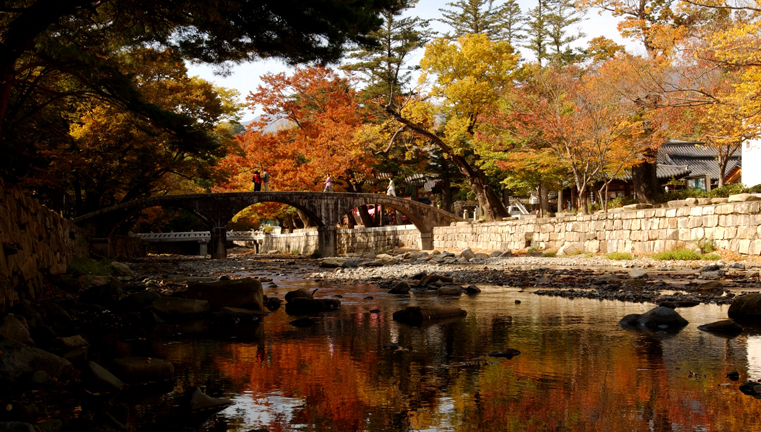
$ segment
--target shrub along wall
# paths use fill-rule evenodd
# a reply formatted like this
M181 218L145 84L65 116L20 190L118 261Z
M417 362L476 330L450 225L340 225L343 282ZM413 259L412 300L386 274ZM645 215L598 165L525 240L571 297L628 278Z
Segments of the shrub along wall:
M531 247L546 249L557 249L571 242L583 251L596 253L623 252L639 254L655 253L683 248L695 249L706 243L712 243L716 249L727 249L743 255L761 255L761 202L756 196L744 194L730 199L745 201L697 205L697 200L671 201L666 208L632 209L617 209L606 214L580 215L562 215L552 218L539 218L490 223L473 223L461 222L449 227L438 227L434 229L434 248L439 249L463 249L467 247L487 250L520 249ZM719 201L727 199L713 199Z
M13 305L21 298L36 298L40 294L45 276L65 273L67 265L75 257L88 256L88 245L84 233L71 222L61 217L35 200L24 195L21 190L13 186L5 185L0 179L0 269L0 309Z

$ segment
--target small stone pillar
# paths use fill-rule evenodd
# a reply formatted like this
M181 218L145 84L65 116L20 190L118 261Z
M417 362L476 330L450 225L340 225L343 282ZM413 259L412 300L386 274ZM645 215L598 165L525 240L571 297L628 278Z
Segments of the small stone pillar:
M432 250L434 249L433 242L433 232L427 233L420 232L421 242L421 250Z
M467 209L463 209L463 219L467 221L468 219L468 211Z
M211 241L210 241L212 249L211 254L212 259L226 259L226 227L215 227L211 229Z
M329 257L336 256L336 237L337 231L336 227L328 226L318 227L318 252L321 257Z
M705 176L706 192L710 192L712 190L711 187L711 176L710 174L706 174Z
M199 256L204 257L208 254L208 242L206 241L199 241L200 248L199 252Z

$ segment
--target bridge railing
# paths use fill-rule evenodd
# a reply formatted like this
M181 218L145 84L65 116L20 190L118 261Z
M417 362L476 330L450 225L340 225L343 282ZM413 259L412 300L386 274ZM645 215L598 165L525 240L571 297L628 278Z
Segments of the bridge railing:
M193 241L201 243L209 243L212 234L208 231L191 231L189 232L150 233L131 233L130 236L141 239L142 241L150 243L173 242L189 242ZM263 238L267 234L280 234L282 228L278 227L274 227L271 232L268 233L262 230L238 231L227 231L226 238L229 241L235 241L258 240Z

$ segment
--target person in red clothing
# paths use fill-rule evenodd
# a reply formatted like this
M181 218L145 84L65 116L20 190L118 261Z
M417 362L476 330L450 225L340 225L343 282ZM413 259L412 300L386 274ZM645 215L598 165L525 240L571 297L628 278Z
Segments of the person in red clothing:
M261 177L258 170L254 172L253 180L254 184L254 191L261 191L262 181Z

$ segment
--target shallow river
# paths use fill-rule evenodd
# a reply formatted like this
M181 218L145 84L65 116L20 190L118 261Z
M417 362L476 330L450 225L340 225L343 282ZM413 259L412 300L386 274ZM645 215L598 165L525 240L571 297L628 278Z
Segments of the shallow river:
M186 337L180 327L151 343L153 353L174 363L180 380L176 391L198 384L212 394L232 399L235 404L203 423L202 431L246 431L262 428L273 431L737 431L760 430L761 401L742 394L737 387L748 379L761 379L761 336L748 333L730 340L699 331L696 326L726 318L727 307L708 305L678 310L691 324L676 335L652 335L628 331L616 324L625 314L646 312L653 305L540 296L510 288L483 286L481 294L448 301L429 295L393 296L373 285L345 286L300 282L274 277L279 288L265 290L265 294L281 297L293 288L319 288L316 297L343 296L341 311L322 315L313 328L295 328L282 308L264 319L262 324L231 333L216 331L210 338ZM420 327L403 325L392 321L392 312L414 304L446 304L465 308L468 316L458 321ZM487 353L517 349L522 353L511 359L487 357ZM725 375L736 369L741 381L731 382ZM388 344L398 344L402 350L389 349Z

